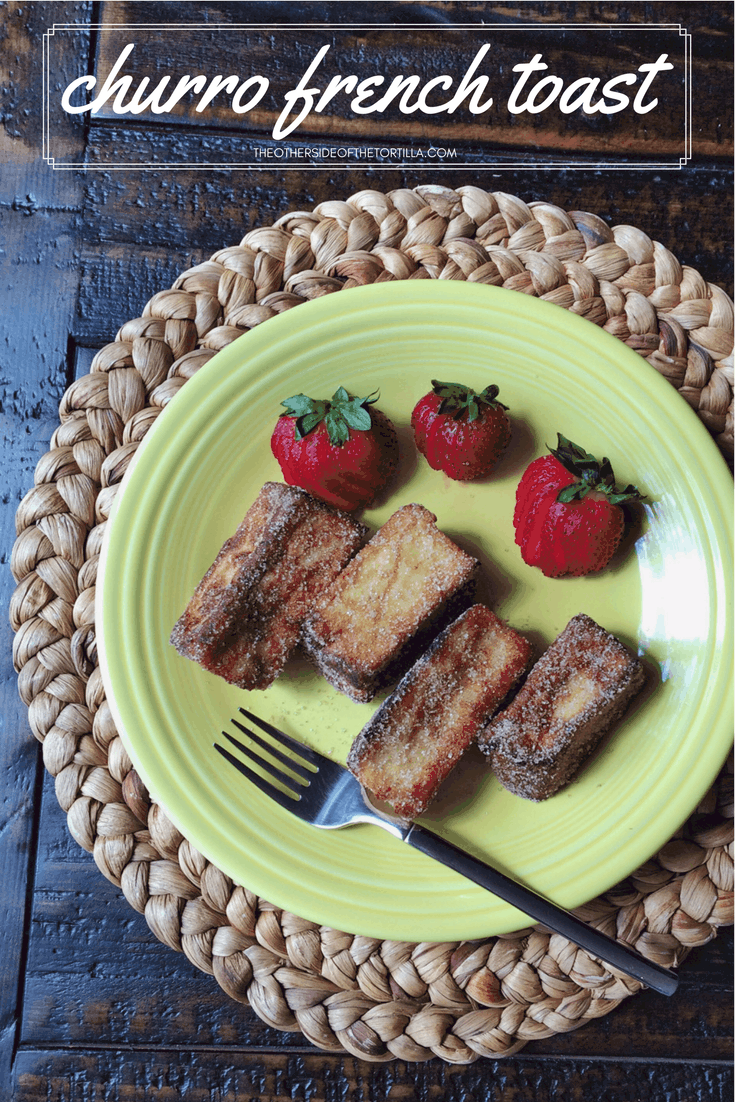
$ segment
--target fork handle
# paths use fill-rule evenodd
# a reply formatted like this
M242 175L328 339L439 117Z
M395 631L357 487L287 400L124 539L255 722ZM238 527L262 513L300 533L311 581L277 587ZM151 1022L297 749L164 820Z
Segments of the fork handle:
M578 918L418 824L413 824L403 839L409 845L458 872L463 876L496 895L555 932L561 934L580 947L644 984L665 995L672 995L678 987L678 975L648 960L637 952L590 926Z

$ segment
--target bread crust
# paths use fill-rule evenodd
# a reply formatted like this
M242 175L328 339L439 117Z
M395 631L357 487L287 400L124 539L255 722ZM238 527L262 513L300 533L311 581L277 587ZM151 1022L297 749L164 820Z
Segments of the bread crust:
M350 516L314 498L305 491L285 484L266 482L235 533L224 544L173 629L170 640L180 654L243 689L264 689L273 682L298 644L302 623L315 601L364 542L368 530Z
M533 801L544 801L570 782L605 734L622 717L634 695L644 686L645 674L642 665L617 639L584 613L573 618L531 671L525 683L509 706L490 723L478 740L499 780L510 792Z
M377 691L400 677L443 627L471 603L480 565L436 527L436 517L421 505L409 504L398 510L338 576L303 626L303 646L319 670L334 687L359 702L371 701Z
M475 604L463 613L438 636L427 652L417 661L355 739L346 764L365 787L378 799L391 803L399 815L412 819L423 813L438 788L526 670L533 654L530 643L481 604Z

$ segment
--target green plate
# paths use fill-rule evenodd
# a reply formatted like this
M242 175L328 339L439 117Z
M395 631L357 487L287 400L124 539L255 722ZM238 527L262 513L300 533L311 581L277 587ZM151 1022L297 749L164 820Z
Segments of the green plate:
M437 941L479 938L523 927L527 920L516 910L372 826L319 832L270 802L220 759L212 742L242 704L340 762L377 704L357 705L335 691L304 663L294 662L270 690L247 694L180 657L168 643L170 631L204 572L267 480L281 480L268 443L281 400L298 391L326 398L341 384L361 396L380 389L380 406L398 428L403 456L395 486L364 519L374 529L402 504L419 501L436 514L440 528L483 562L489 605L543 650L576 612L586 612L645 658L652 687L571 785L547 802L533 805L503 790L475 750L465 758L423 820L439 833L501 867L565 907L578 905L614 885L657 850L683 822L715 778L730 745L732 672L730 621L732 558L732 483L726 465L697 417L671 386L624 344L570 312L523 294L464 282L402 281L356 289L314 300L262 324L222 351L189 381L146 437L117 497L102 556L97 617L103 678L117 727L142 779L182 833L217 866L264 899L318 923L378 938ZM613 563L597 577L551 580L523 564L512 534L514 491L525 466L555 441L557 430L613 463L619 483L636 482L649 500ZM458 484L431 470L413 447L409 415L434 376L482 387L495 381L513 421L513 442L490 479Z

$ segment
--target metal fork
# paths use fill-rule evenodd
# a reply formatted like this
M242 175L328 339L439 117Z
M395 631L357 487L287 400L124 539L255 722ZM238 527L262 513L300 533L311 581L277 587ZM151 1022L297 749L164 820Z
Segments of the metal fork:
M650 961L519 883L415 822L384 814L370 805L358 780L346 769L296 740L242 707L239 711L252 723L270 736L270 742L236 719L231 722L273 761L267 759L226 731L221 733L244 757L264 770L279 783L274 784L218 743L213 745L225 759L279 805L315 827L333 829L359 823L370 823L381 827L397 838L454 870L509 903L549 929L563 936L620 971L663 994L672 995L679 984L676 974Z

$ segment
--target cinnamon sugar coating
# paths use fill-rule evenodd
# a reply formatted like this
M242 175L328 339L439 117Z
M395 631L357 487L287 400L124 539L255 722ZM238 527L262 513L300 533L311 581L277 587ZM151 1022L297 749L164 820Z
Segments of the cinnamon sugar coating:
M608 730L621 718L633 696L643 687L645 676L642 666L615 637L583 613L573 618L531 671L525 683L511 704L490 723L478 740L499 780L510 792L537 802L548 798L571 780Z
M233 536L226 541L173 629L170 640L179 653L235 685L247 689L264 689L273 682L298 644L302 623L318 598L362 544L368 530L349 515L323 503L301 489L278 483L266 483Z
M497 618L488 608L477 603L467 610L440 634L426 653L412 667L394 691L355 739L346 764L373 796L391 803L399 815L413 819L425 810L437 789L528 667L531 657L531 645L525 638Z
M304 625L303 643L318 669L334 687L359 702L370 701L381 686L399 678L439 631L470 603L479 564L436 527L436 517L420 504L409 504L398 510L339 575Z

